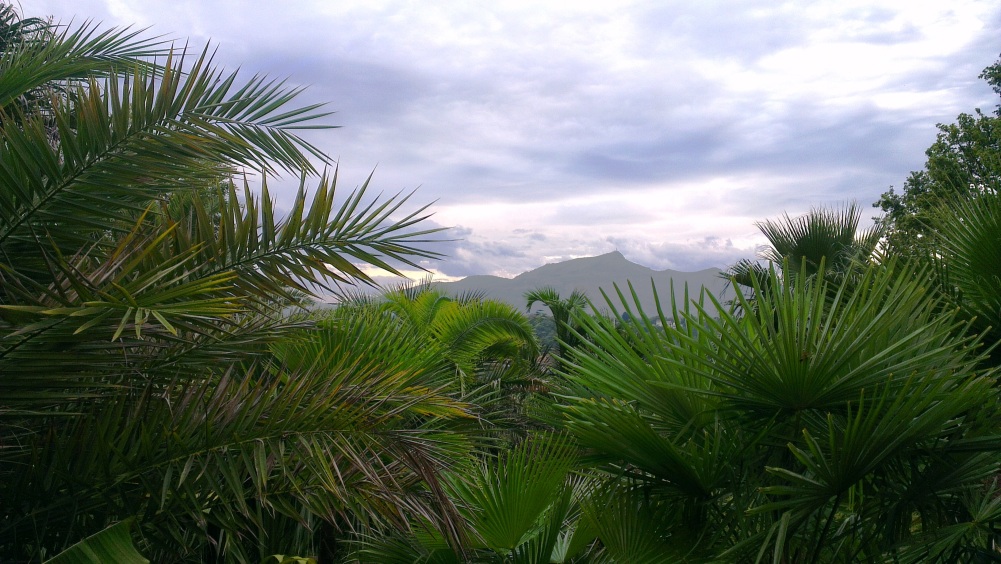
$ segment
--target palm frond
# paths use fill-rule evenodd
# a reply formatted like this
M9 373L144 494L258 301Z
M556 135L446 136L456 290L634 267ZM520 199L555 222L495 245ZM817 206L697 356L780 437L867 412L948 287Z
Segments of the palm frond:
M6 149L0 162L0 177L8 187L0 201L0 251L8 252L12 244L30 244L39 232L55 240L60 246L92 243L94 235L122 229L152 200L163 199L173 191L184 191L217 183L239 165L268 170L275 165L287 170L314 170L306 154L315 152L312 147L287 131L288 119L269 124L297 92L258 86L254 81L233 93L236 74L225 76L213 67L205 51L185 74L171 55L161 75L141 71L113 77L102 86L92 80L86 89L79 89L74 100L52 108L60 142L53 145L43 118L32 118L23 123L4 123L1 128ZM294 122L319 118L310 105ZM255 107L249 110L243 107L245 100L253 100ZM263 103L269 112L256 107Z
M1001 323L1001 194L988 192L955 202L941 210L936 222L938 255L931 258L940 265L941 279L947 290L981 329L991 328L993 342L999 342Z
M5 7L9 29L16 25L17 36L9 36L3 45L3 55L0 60L0 112L9 118L17 111L29 109L30 105L18 102L45 103L48 96L69 92L74 83L85 83L92 78L110 76L117 72L138 67L156 73L157 66L147 61L167 53L166 41L158 37L149 38L143 37L144 30L120 29L100 30L96 24L88 21L78 27L66 26L59 32L59 26L37 18L31 18L14 25L10 18L12 8Z
M993 371L981 369L986 353L983 334L969 333L970 324L944 305L927 274L890 260L860 268L853 276L827 277L822 262L816 272L802 262L800 272L772 266L762 284L755 277L750 291L737 291L736 310L723 307L712 294L701 302L676 303L648 318L631 288L606 301L613 315L581 318L581 333L587 337L565 364L566 379L576 384L565 391L567 428L592 452L588 459L624 481L634 482L680 511L668 527L673 534L697 543L706 551L697 556L736 560L773 558L782 561L882 558L917 525L934 531L964 514L956 497L977 489L997 466L991 455L997 437L992 389ZM666 548L654 550L663 560Z
M178 395L172 386L154 386L131 402L123 398L94 404L87 417L71 420L69 426L24 456L35 461L35 470L8 481L11 506L33 505L34 513L16 518L9 514L0 537L7 538L16 530L39 527L41 515L48 521L35 532L60 531L62 519L73 519L73 512L55 512L69 500L59 495L43 502L51 488L76 487L75 504L92 503L101 498L117 500L120 515L141 515L144 526L167 533L190 527L207 532L210 522L229 530L253 530L260 525L258 506L296 518L304 507L325 519L355 511L372 513L400 526L415 515L432 520L455 537L455 525L448 525L447 499L417 485L435 481L442 468L466 446L453 444L456 438L429 428L426 432L406 425L416 417L465 417L467 407L435 391L437 360L386 344L391 335L400 342L392 327L369 319L310 333L307 339L281 346L277 371L241 367L242 375L231 371L222 377L188 382ZM90 444L84 454L68 446Z
M787 259L795 266L804 260L813 272L820 268L821 262L826 260L828 270L840 271L854 260L867 259L874 249L880 237L878 226L858 233L862 210L857 203L852 202L841 210L815 209L803 216L794 219L786 215L779 220L767 220L756 224L771 244L762 251L761 257L778 265Z
M218 194L216 206L228 212L218 218L212 217L204 204L195 207L196 212L191 218L179 218L179 228L174 231L172 243L176 253L188 248L199 248L203 267L200 276L211 276L226 272L237 273L236 287L244 294L255 299L265 299L277 295L292 298L295 291L314 296L318 292L335 292L335 284L371 283L371 278L357 265L366 264L399 275L395 264L404 264L419 268L417 258L436 258L441 255L424 247L438 229L423 230L414 228L428 217L426 205L400 218L396 217L411 195L365 202L371 177L338 206L335 201L337 172L332 177L322 177L312 196L308 195L304 177L289 211L284 217L276 217L276 206L264 181L260 198L256 197L246 182L241 195L233 186ZM243 206L232 205L241 200Z
M487 461L478 466L469 477L457 476L450 481L450 486L456 497L464 502L465 515L475 533L486 548L503 553L514 551L540 532L539 526L546 513L554 503L567 503L566 495L567 475L572 468L576 457L575 447L565 438L554 436L540 436L525 441L509 452L501 454L497 461ZM555 538L546 541L551 551Z

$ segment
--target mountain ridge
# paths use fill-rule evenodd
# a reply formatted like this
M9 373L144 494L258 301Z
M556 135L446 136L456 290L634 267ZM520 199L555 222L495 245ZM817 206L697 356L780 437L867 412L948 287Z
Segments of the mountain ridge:
M687 284L690 296L697 297L703 287L722 300L728 299L728 281L721 277L721 269L711 268L693 272L685 272L668 269L656 270L631 262L617 250L597 256L577 258L555 263L549 263L509 278L490 275L473 275L454 282L438 282L434 284L450 295L479 292L489 298L507 303L520 310L526 310L525 293L546 286L552 287L564 297L576 289L583 291L600 311L608 308L600 290L612 296L617 310L623 307L615 295L616 286L628 297L630 281L644 311L649 315L657 312L651 282L656 288L663 307L669 307L670 301L669 295L670 283L674 280L675 298L680 304ZM538 304L532 310L546 309ZM630 300L630 309L636 306Z

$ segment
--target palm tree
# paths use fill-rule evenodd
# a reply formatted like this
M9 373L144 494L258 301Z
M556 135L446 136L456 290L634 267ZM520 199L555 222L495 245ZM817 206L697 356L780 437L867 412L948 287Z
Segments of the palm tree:
M400 328L401 334L418 334L426 351L433 351L452 375L446 391L455 398L474 406L479 424L494 433L519 435L535 425L527 413L547 386L538 367L538 344L526 317L509 305L474 294L452 297L432 285L429 280L418 284L405 284L387 291L377 297L365 296L351 296L340 304L330 319L350 318L358 314L367 315L374 311L394 320Z
M572 473L577 457L576 449L565 436L541 434L526 440L495 458L481 459L469 458L459 464L448 480L448 490L462 513L470 540L462 553L444 543L440 531L421 529L418 523L408 535L394 532L368 534L359 538L353 555L358 561L384 564L422 562L490 562L514 564L584 562L601 550L595 543L594 511L585 511L593 488L593 481Z
M853 201L843 210L817 208L802 216L795 218L785 215L778 220L767 220L755 224L770 243L759 251L759 258L779 266L786 264L797 271L803 264L809 274L815 274L823 270L827 276L844 276L855 265L869 262L881 238L881 232L878 226L859 231L861 208ZM767 268L756 262L744 259L729 268L723 275L748 288L761 284L768 279Z
M534 432L539 423L529 420L526 408L544 388L532 365L539 349L525 317L510 306L473 294L451 297L427 282L394 288L377 297L351 296L330 313L322 322L333 327L367 318L397 328L380 341L391 357L410 342L419 343L419 353L435 361L441 370L436 391L446 394L476 418L445 421L438 417L423 418L408 428L427 428L464 442L466 448L450 457L444 490L461 515L465 542L460 546L448 543L446 532L426 519L412 521L409 534L375 524L358 535L356 558L376 562L449 561L478 560L490 554L506 553L510 558L526 558L525 550L551 552L570 549L564 521L578 519L579 511L569 516L571 496L579 506L569 471L576 456L568 440ZM542 536L536 528L540 519L552 520ZM300 354L304 362L311 362L312 355ZM578 541L573 550L587 548Z
M576 331L578 326L575 321L576 317L583 314L588 303L586 294L576 289L566 298L561 297L554 287L541 287L525 293L526 305L526 311L531 311L532 306L536 303L541 303L549 309L556 327L558 354L559 358L565 358L569 350L574 348L580 344L580 339Z
M475 294L451 297L426 282L421 284L403 286L387 292L382 296L382 307L408 325L425 331L428 337L443 347L443 356L453 363L459 383L464 384L475 381L477 370L484 366L484 361L496 360L517 363L531 362L537 354L537 343L532 330L525 317L506 304Z
M300 333L312 323L286 314L337 283L368 280L358 262L388 269L436 254L423 248L429 232L418 229L425 209L400 215L407 196L366 203L366 184L335 206L336 174L319 176L311 161L330 162L324 154L296 134L323 116L316 106L292 107L298 90L257 76L245 82L214 67L207 50L197 56L164 48L128 30L100 31L90 24L64 29L32 21L24 40L5 42L0 66L0 545L2 559L42 559L111 524L135 518L145 553L157 559L259 561L276 542L298 542L307 549L357 519L399 524L416 515L437 524L458 543L456 517L436 484L446 444L430 433L399 427L413 412L465 417L464 406L433 391L437 372L416 358L411 365L371 359L372 335L342 330L338 347L304 365L287 351L321 338ZM265 180L278 173L301 175L300 188L287 216L278 217ZM261 195L236 181L244 168L263 172ZM160 53L162 65L146 61L151 53ZM43 90L45 103L28 104ZM4 11L6 31L16 24Z
M756 294L757 307L751 308L743 291L737 294L741 317L716 302L685 306L651 318L642 313L634 292L608 307L640 310L624 322L598 317L580 318L588 339L567 364L568 379L573 385L564 408L568 429L605 472L621 480L620 514L643 512L656 522L647 561L744 561L807 562L856 561L969 561L995 552L1001 505L997 500L996 420L998 409L992 373L978 368L985 358L981 340L927 284L928 276L891 263L863 267L853 279L832 280L802 271L769 269L766 284L777 291ZM605 547L624 546L634 519L617 528L612 518L598 534ZM669 318L687 320L674 327Z
M989 190L982 193L953 201L939 209L932 224L933 229L932 246L936 251L925 258L934 265L938 281L953 305L959 307L979 330L988 332L990 343L1001 343L1001 193ZM992 363L995 367L1001 364L1001 350L994 348Z

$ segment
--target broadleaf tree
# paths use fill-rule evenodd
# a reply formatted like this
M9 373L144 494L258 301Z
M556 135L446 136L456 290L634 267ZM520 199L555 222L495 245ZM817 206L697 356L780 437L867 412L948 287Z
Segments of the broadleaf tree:
M967 198L981 193L1001 191L1001 102L991 111L984 111L978 108L971 113L961 113L953 124L938 124L938 133L935 141L926 151L927 160L924 169L912 172L905 181L900 192L891 187L873 205L885 212L879 221L886 227L888 240L896 255L925 255L934 250L933 237L938 209L958 198ZM984 70L979 77L987 82L996 94L1001 95L1001 59Z

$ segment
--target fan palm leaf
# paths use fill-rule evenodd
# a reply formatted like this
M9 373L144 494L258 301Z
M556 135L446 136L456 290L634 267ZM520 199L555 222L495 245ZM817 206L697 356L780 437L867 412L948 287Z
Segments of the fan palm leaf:
M769 263L784 268L805 269L808 274L815 275L821 272L833 281L850 275L856 266L863 266L872 262L883 234L883 227L878 224L866 229L860 229L862 209L853 201L842 209L813 208L809 213L793 218L786 214L778 220L767 220L755 224L768 241L768 245L759 248L758 256ZM759 262L746 259L742 259L727 269L722 275L734 283L749 288L757 287L759 291L770 291L768 268ZM745 305L754 306L754 299L749 299Z
M931 259L940 266L939 271L943 274L942 283L962 308L974 321L977 327L990 332L992 343L1001 342L1001 265L1001 194L994 192L986 192L970 198L958 201L941 209L936 220L936 246L938 254Z
M714 299L659 311L652 321L638 306L634 293L606 300L616 319L582 318L587 339L566 364L567 379L579 383L568 392L564 412L569 430L594 453L589 458L614 475L626 477L678 509L662 526L675 538L701 540L693 558L808 560L884 558L914 530L933 531L965 516L962 498L982 491L984 480L996 471L996 401L992 401L993 375L980 369L985 353L981 338L952 310L946 310L928 275L892 263L868 266L853 277L829 278L804 266L800 271L769 269L765 283L773 291L762 292L757 281L750 291L758 302L752 309L744 292L737 293L738 315Z
M507 562L529 564L574 561L584 555L594 540L593 525L584 519L581 507L592 491L591 480L570 474L577 457L576 447L564 436L539 433L498 456L478 460L469 458L448 475L448 490L464 518L470 537L466 555L459 554L445 545L440 534L415 527L409 538L389 534L364 536L359 539L356 555L362 562Z
M785 259L798 266L804 258L811 272L819 271L822 261L826 262L826 269L838 271L849 265L853 260L866 259L874 251L881 235L876 227L859 231L862 210L857 203L852 202L842 210L816 209L798 218L791 218L786 214L781 220L767 220L756 224L771 244L761 252L762 258L780 265Z
M383 309L395 315L406 324L426 332L430 339L442 347L442 354L454 365L459 384L464 387L474 382L478 368L488 361L501 361L526 363L538 354L538 346L532 328L525 317L509 306L495 301L483 299L454 299L427 284L400 288L385 293Z

